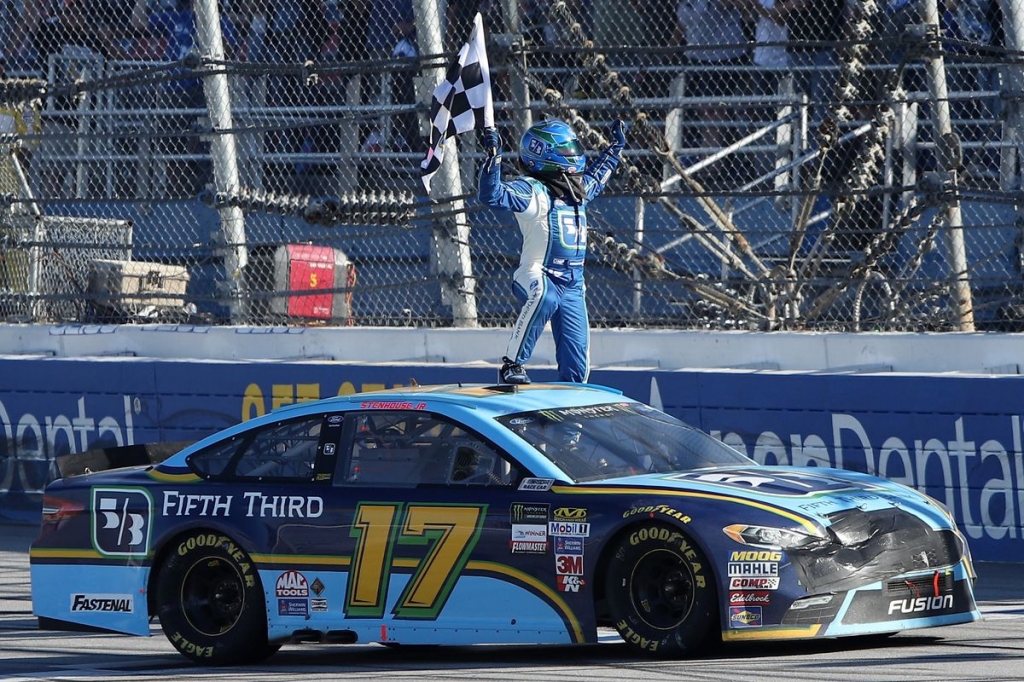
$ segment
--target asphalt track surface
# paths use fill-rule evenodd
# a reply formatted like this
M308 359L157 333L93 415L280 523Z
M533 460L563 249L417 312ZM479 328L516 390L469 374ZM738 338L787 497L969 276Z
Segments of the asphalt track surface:
M174 650L156 626L151 637L39 631L31 610L28 550L35 528L0 524L0 681L57 680L74 682L152 680L252 681L275 682L338 680L436 681L493 680L516 682L667 681L750 680L844 682L1024 680L1024 565L979 563L977 589L984 620L966 625L915 631L881 639L728 645L687 660L648 660L631 657L613 632L601 644L571 647L486 646L420 649L390 649L376 644L343 646L288 645L261 665L232 668L205 668L194 666Z

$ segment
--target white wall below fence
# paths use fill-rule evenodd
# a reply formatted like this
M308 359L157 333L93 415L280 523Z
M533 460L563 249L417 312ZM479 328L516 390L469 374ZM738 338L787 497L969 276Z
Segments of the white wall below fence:
M640 367L666 370L689 368L726 368L812 371L1019 374L1024 358L1024 335L993 333L893 333L715 332L660 330L594 330L591 351L593 368ZM404 362L458 364L477 363L496 364L505 351L509 331L501 329L347 328L285 327L205 327L189 325L26 325L0 324L0 354L66 357L123 356L228 360L269 359L310 359L365 363ZM529 364L534 367L554 365L554 350L549 331L545 332Z

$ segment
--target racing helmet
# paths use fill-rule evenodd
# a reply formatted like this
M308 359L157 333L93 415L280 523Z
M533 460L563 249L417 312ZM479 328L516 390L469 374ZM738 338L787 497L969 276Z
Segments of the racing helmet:
M573 129L566 123L560 120L552 119L531 126L523 135L520 142L519 155L521 163L526 171L535 173L554 172L562 172L568 174L579 174L583 172L586 160L583 149Z

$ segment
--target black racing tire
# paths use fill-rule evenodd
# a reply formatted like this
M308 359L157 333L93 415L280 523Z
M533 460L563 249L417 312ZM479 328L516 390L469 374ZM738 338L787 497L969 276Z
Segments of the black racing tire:
M182 537L171 547L157 578L156 595L157 613L164 633L175 648L182 654L195 662L207 665L233 665L260 662L281 648L267 643L267 619L264 593L255 567L246 553L228 536L210 531L191 533Z
M615 627L630 648L643 654L666 657L681 657L710 644L712 636L719 633L719 623L716 590L709 562L699 547L687 536L676 528L662 524L651 524L635 528L621 536L610 548L609 561L605 575L605 597Z

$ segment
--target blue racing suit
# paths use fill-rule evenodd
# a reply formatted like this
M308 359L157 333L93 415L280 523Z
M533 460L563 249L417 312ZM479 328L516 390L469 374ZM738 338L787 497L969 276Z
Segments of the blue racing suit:
M506 355L517 364L523 365L528 361L546 324L550 320L556 351L559 381L586 382L589 375L589 323L585 297L584 267L587 245L586 204L602 192L619 162L618 150L612 146L588 163L582 175L584 195L579 202L557 198L545 183L531 176L523 176L510 181L501 181L500 163L485 163L481 171L478 193L480 201L490 207L514 211L522 237L522 247L519 266L514 273L513 292L522 307L512 331Z

